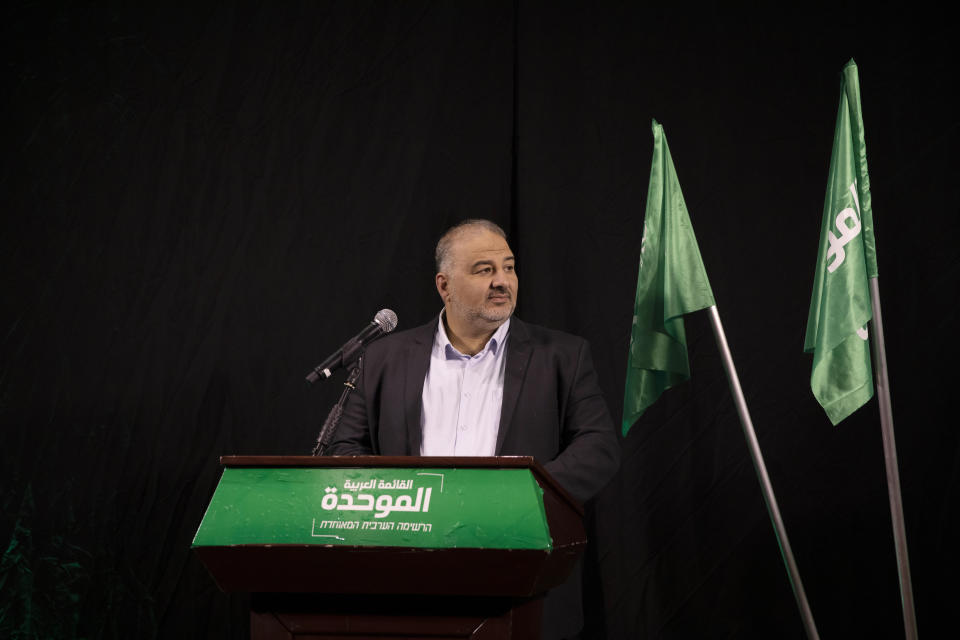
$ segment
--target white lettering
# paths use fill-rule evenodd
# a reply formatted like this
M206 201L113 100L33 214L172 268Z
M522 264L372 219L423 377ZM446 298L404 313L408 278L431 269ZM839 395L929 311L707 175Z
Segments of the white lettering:
M337 508L338 498L336 494L337 489L334 487L326 487L325 490L326 495L323 498L321 502L321 507L325 510L332 510Z
M832 273L843 264L845 257L845 251L843 247L854 239L861 232L861 223L858 215L860 208L856 185L856 180L848 187L853 196L854 202L857 209L846 207L835 217L835 225L839 236L829 229L827 235L829 246L827 256L828 262L832 256L834 260L828 266L828 272Z
M321 501L321 506L323 510L360 511L375 511L374 518L384 518L394 511L413 512L421 512L425 513L429 511L432 492L432 488L418 488L414 497L410 495L399 495L395 497L388 494L381 494L377 496L367 493L360 493L355 496L350 494L337 494L337 488L327 486L325 490L325 494ZM392 489L403 487L408 488L412 487L412 481L403 481L402 485L382 486L377 488Z
M382 518L390 514L393 509L393 498L389 495L380 495L376 501L376 509L375 518Z

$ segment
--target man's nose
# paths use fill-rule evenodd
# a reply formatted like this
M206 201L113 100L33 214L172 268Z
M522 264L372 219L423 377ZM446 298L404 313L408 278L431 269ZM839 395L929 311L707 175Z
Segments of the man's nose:
M509 280L506 271L502 270L497 270L494 274L490 284L491 288L509 288Z

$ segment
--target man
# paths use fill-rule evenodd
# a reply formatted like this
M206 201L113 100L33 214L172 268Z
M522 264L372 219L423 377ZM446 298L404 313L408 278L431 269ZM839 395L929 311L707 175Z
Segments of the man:
M389 335L367 347L358 386L346 404L343 416L328 452L333 455L533 455L574 498L584 502L598 492L615 473L619 463L619 446L609 412L600 390L587 343L582 338L529 324L511 317L516 306L518 283L514 257L502 228L487 220L466 220L447 231L437 244L435 284L444 304L440 317L421 327ZM567 583L552 591L544 605L544 637L569 637L582 627L578 570Z

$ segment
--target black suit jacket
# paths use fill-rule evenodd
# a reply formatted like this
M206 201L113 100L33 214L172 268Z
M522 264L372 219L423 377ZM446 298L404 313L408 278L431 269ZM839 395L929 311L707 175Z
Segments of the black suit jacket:
M582 502L593 496L613 477L619 465L620 446L594 370L587 341L572 335L528 324L515 317L511 320L507 342L504 388L496 451L497 455L533 455L571 495ZM387 336L371 344L364 353L360 381L348 400L340 424L326 453L333 455L420 455L422 393L438 319L423 326ZM583 626L579 565L567 582L551 590L544 602L543 639L574 637Z
M571 495L582 502L595 495L612 477L619 466L619 443L592 364L588 343L580 337L522 322L514 316L509 329L503 398L496 450L497 455L533 455ZM419 455L421 442L420 424L423 386L437 325L436 319L424 326L387 336L371 344L365 352L359 384L348 400L340 424L327 451L330 455Z

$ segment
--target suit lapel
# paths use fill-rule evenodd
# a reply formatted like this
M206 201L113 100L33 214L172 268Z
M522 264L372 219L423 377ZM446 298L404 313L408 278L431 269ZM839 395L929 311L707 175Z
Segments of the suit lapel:
M419 456L422 438L421 421L423 384L429 367L432 346L437 324L437 319L413 331L412 342L407 346L404 391L404 411L406 422L408 455Z
M532 350L527 329L524 323L514 317L511 321L507 346L504 387L495 454L500 455L507 432L512 426L512 419L517 402L521 392Z

